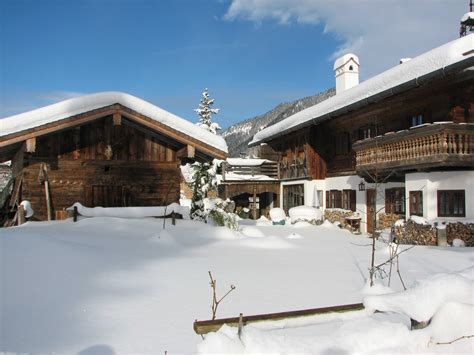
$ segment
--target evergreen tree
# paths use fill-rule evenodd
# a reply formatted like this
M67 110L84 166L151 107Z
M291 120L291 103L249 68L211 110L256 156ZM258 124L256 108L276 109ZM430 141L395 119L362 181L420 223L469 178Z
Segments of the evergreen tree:
M221 128L218 124L212 121L212 115L218 113L219 109L215 108L211 108L214 103L214 99L209 99L208 89L206 88L202 94L201 101L198 108L194 110L199 117L199 122L196 124L199 126L206 129L212 133L217 134L217 130L220 130Z
M192 198L190 218L196 220L205 221L207 216L204 207L204 203L203 201L207 194L207 192L215 186L215 182L213 178L213 174L212 167L207 163L201 163L197 162L192 165L193 170L193 176L192 181L190 185L193 193Z

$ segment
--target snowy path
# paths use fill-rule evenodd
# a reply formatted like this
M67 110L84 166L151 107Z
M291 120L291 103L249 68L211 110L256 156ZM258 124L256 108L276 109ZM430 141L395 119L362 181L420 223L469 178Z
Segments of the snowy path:
M105 354L122 353L193 353L201 340L192 330L193 320L210 318L211 293L207 271L212 270L221 294L233 283L237 288L220 306L217 316L222 317L300 309L360 302L370 255L370 248L359 245L369 244L369 239L330 227L244 226L241 234L189 221L179 221L176 227L169 225L163 232L161 219L131 220L108 218L95 218L78 221L27 223L23 227L0 230L1 282L1 308L0 351L77 353L88 354L98 351ZM406 284L435 273L463 269L473 265L473 255L470 249L416 247L402 256L401 266ZM378 254L380 260L384 259L385 249ZM394 287L400 289L399 283L395 281Z

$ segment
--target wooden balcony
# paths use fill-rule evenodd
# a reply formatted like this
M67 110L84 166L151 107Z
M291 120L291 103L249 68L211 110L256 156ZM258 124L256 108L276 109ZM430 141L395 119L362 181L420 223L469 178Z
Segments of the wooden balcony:
M458 124L447 122L422 125L403 131L387 133L383 136L364 140L354 143L353 147L356 159L356 170L360 173L377 171L382 172L393 171L397 172L423 170L441 167L459 167L474 168L474 124Z
M232 159L232 158L227 161L241 161L241 163L233 163L225 162L222 166L222 175L224 181L235 180L272 180L279 179L279 170L277 162L263 159Z

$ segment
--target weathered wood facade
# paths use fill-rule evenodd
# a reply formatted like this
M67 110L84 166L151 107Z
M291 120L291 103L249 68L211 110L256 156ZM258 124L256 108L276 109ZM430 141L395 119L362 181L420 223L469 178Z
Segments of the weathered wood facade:
M35 218L43 220L48 218L48 205L53 212L62 210L77 201L88 207L101 206L105 207L165 205L179 200L181 173L179 168L182 158L190 159L207 160L225 157L225 153L191 137L120 105L113 105L24 132L7 136L0 137L0 154L3 159L13 158L13 173L16 178L16 185L21 184L18 200L29 200L35 211Z

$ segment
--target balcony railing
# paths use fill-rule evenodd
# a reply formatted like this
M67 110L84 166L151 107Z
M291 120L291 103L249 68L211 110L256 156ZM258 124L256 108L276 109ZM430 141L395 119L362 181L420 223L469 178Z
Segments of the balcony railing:
M222 173L224 181L233 180L252 180L279 179L279 174L278 163L274 161L265 160L262 164L258 165L252 165L245 161L241 164L232 164L224 163Z
M406 170L433 166L474 166L474 124L436 123L412 128L409 130L391 133L378 137L356 142L353 146L356 156L356 170L360 171L377 169L381 170L392 169Z

